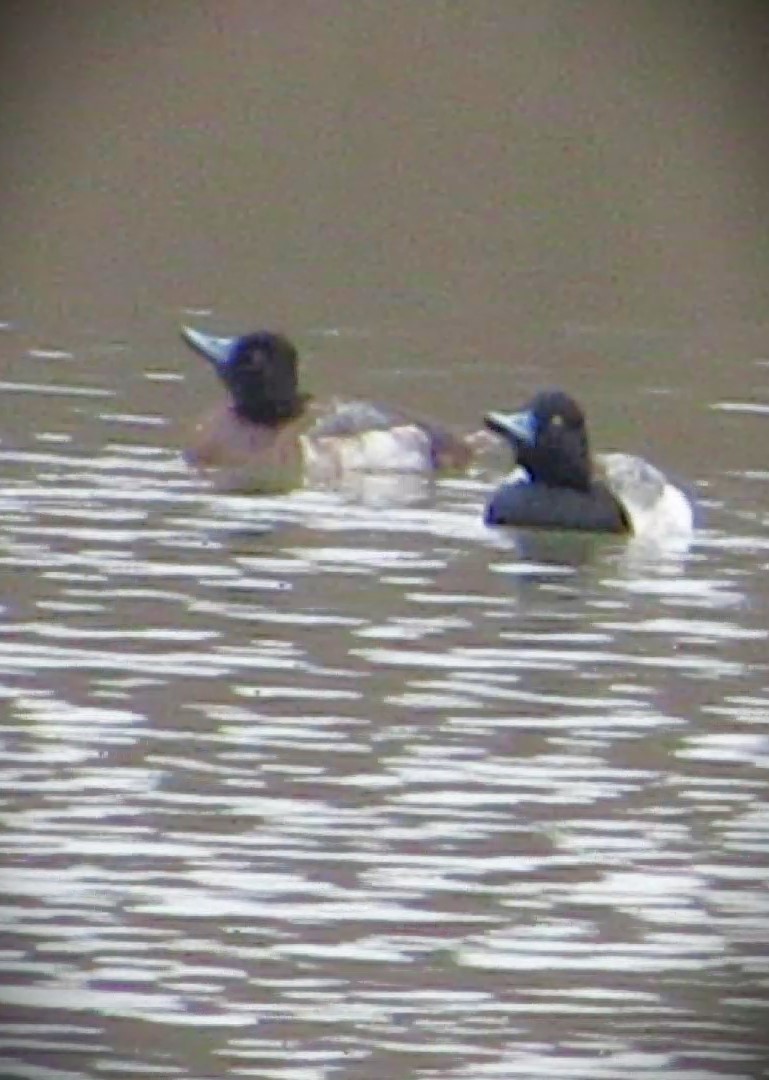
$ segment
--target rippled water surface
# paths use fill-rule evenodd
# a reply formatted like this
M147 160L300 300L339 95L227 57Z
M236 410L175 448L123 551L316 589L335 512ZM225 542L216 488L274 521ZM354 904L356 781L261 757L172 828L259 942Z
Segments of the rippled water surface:
M180 1076L664 1077L757 1075L767 980L767 808L766 576L769 534L761 505L765 476L748 453L739 469L704 468L692 478L706 517L689 552L661 552L610 539L506 534L480 525L485 478L446 479L414 505L388 507L312 490L270 500L216 495L188 473L153 421L92 382L82 361L24 356L18 340L5 340L18 426L3 443L0 512L4 594L0 665L3 700L4 1056L8 1075L37 1077ZM28 433L38 400L56 389L46 431ZM29 387L13 377L23 368L36 374Z
M304 4L232 2L214 9L198 5L62 6L44 17L7 14L2 123L4 259L0 268L0 926L0 1075L3 1079L530 1080L751 1080L766 1073L769 987L768 407L769 347L759 181L749 106L765 73L749 80L750 38L688 4L648 6L623 23L614 4ZM636 451L671 473L697 500L698 530L686 551L598 537L489 531L480 520L493 472L412 485L392 478L266 498L216 494L179 457L193 419L218 392L212 373L177 340L180 321L217 331L271 324L297 337L308 391L392 401L473 429L485 408L517 407L538 385L565 385L585 402L596 448Z

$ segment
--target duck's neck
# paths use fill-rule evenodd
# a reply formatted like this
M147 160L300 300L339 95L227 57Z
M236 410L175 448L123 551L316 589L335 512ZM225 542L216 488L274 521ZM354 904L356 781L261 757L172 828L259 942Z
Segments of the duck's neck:
M518 461L530 475L532 481L554 488L569 489L584 493L589 492L593 486L593 466L586 435L582 433L563 434L559 431L551 438L547 433L533 446L518 446Z
M257 403L239 400L233 400L230 405L231 412L240 420L256 426L271 429L276 431L287 424L297 420L304 415L308 399L307 395L298 395L293 400L279 402L261 401Z
M532 481L546 486L561 489L565 488L581 492L589 492L593 486L593 474L590 458L575 458L548 454L546 460L539 460L535 457L529 460L519 459L519 463L528 473Z

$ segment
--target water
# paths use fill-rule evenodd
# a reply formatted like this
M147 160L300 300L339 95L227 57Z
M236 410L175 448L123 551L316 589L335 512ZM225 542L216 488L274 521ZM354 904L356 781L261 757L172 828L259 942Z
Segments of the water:
M313 491L262 500L212 494L153 438L156 428L138 415L108 422L124 433L93 455L47 432L3 452L2 537L5 617L0 649L4 711L5 1072L14 1076L572 1076L756 1075L765 983L767 810L765 516L754 509L762 479L713 469L694 477L709 503L709 518L688 554L649 552L610 538L512 537L480 525L483 480L443 480L426 504L382 511ZM75 393L55 396L63 419L84 400L112 414L113 404L86 383L85 366L72 359L68 369ZM17 390L29 421L41 392Z
M162 12L126 25L105 99L68 123L83 139L128 86L126 128L104 169L128 224L120 236L103 230L101 194L73 188L68 214L45 197L55 171L36 178L11 233L15 282L1 294L0 709L2 724L0 1075L11 1080L107 1080L114 1077L263 1077L271 1080L549 1078L747 1078L765 1075L769 848L767 689L766 334L746 268L739 300L691 320L690 309L734 286L733 271L717 261L721 224L681 249L700 259L701 280L673 260L679 292L656 322L645 300L667 290L636 251L621 280L648 286L594 319L606 286L595 263L576 276L578 237L514 207L490 220L469 210L446 240L461 263L428 254L431 231L458 196L395 186L406 225L396 241L358 184L334 190L332 162L294 176L299 204L273 174L261 178L274 206L254 251L237 218L263 144L245 145L230 165L228 215L210 195L211 153L235 142L255 66L239 67L223 85L221 61L242 50L250 6L233 4L219 24L179 22L173 71L195 70L200 98L166 98L168 126L198 140L199 172L189 172L184 138L156 148L163 161L141 189L147 224L137 221L121 139L139 140L166 68L134 70L166 41ZM641 452L686 482L698 502L698 530L688 551L656 549L607 537L517 535L483 528L480 511L494 477L480 473L408 491L395 507L381 486L335 494L311 489L263 499L216 494L181 462L188 420L217 392L209 371L174 338L179 321L230 329L253 315L254 297L299 337L311 389L403 402L471 427L486 406L518 405L534 386L564 382L585 401L596 445ZM536 40L540 76L572 54L555 32L557 5L512 17L517 37L499 38L507 7L488 6L486 19L440 7L430 19L396 5L391 23L368 4L336 22L264 5L253 54L278 79L278 59L293 42L306 50L300 105L340 76L332 60L353 47L379 56L362 28L376 29L401 112L407 162L422 160L414 141L432 106L456 154L467 133L445 113L454 77L478 117L491 90L500 98L505 58ZM316 111L301 119L287 79L271 89L270 132L288 124L292 152L365 129L362 119L318 134ZM56 80L115 28L82 21L45 94L20 98L32 118L44 97L57 116ZM334 241L326 266L280 261L280 237L302 237L314 252L321 217ZM488 130L501 136L513 123L535 159L521 182L536 187L542 131L524 117L489 114ZM507 269L514 236L524 298L462 288L477 271L487 283ZM392 149L389 126L347 150L360 177L372 171L371 145ZM481 208L495 159L490 150L460 182ZM58 243L48 261L20 238L33 212ZM459 61L470 33L489 80L475 89ZM433 33L443 56L414 76L405 60ZM604 53L577 89L588 101L615 62ZM564 238L566 271L542 267L544 228L550 244ZM189 127L189 109L220 101L216 127ZM51 60L61 27L51 19L31 56ZM356 261L344 216L373 236L365 257ZM363 112L376 100L363 64L356 100ZM169 178L183 176L188 208L169 200ZM185 214L202 222L197 239L177 228ZM408 100L413 79L431 88L427 100ZM59 277L57 259L76 249L81 256ZM60 167L66 146L54 140L45 153ZM15 167L32 151L18 131Z

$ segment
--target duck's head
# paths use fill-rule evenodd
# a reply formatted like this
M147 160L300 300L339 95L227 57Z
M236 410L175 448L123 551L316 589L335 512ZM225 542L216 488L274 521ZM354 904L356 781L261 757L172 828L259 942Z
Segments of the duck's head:
M298 386L298 357L295 347L284 335L268 331L259 331L236 337L218 337L187 327L181 327L181 335L187 344L214 365L217 373L231 394L235 411L241 416L253 422L270 426L276 426L303 413L308 397L300 392Z
M561 390L545 390L537 393L524 409L514 413L490 412L483 418L488 429L504 437L512 447L517 463L528 473L532 481L550 486L586 490L591 486L592 468L584 413L575 400Z

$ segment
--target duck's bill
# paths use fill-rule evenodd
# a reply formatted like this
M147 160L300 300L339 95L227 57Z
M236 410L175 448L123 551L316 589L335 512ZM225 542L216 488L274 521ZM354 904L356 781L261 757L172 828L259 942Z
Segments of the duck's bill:
M488 429L515 443L522 443L529 446L533 446L536 440L536 420L532 412L528 410L524 410L514 413L490 412L485 415L484 422Z
M226 366L232 351L233 345L236 339L232 337L221 337L207 334L186 326L181 326L180 332L183 339L188 345L218 368Z

